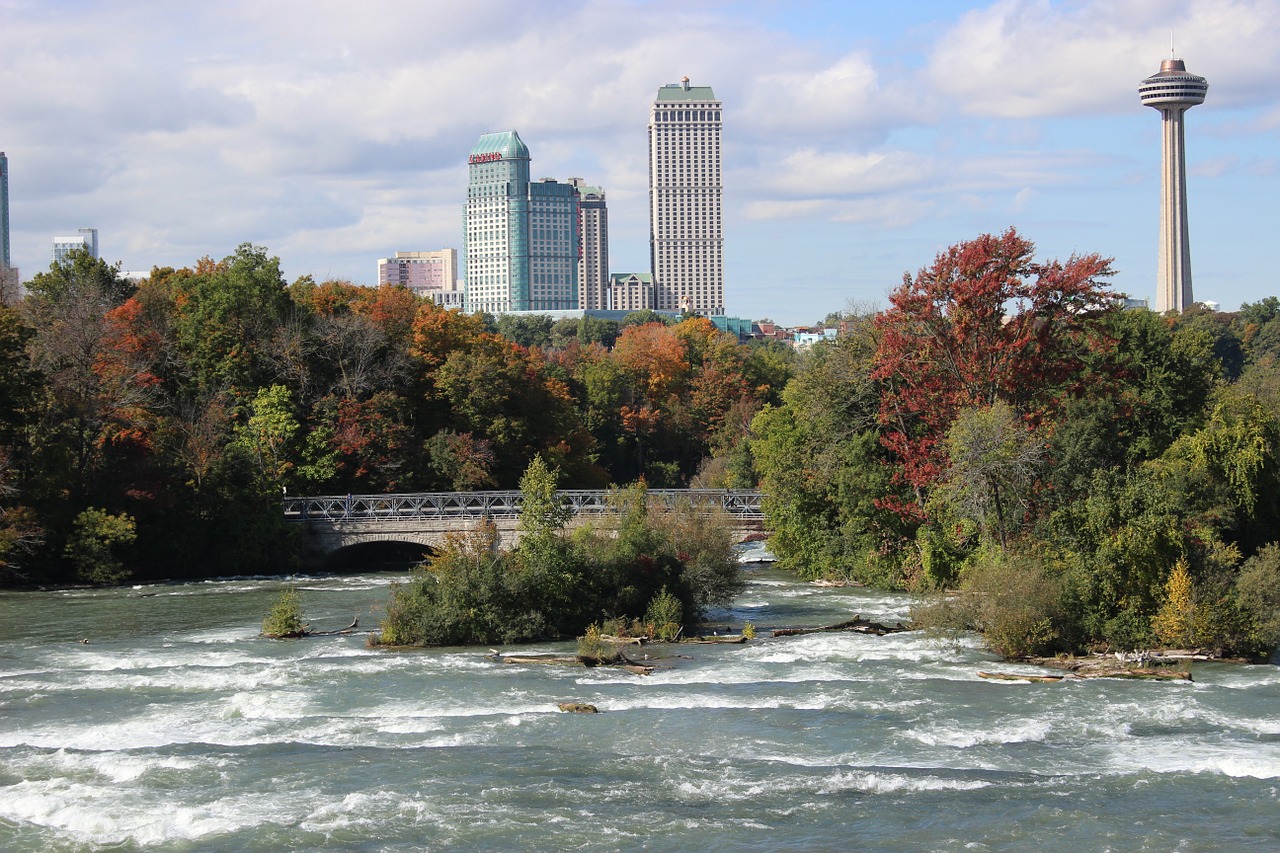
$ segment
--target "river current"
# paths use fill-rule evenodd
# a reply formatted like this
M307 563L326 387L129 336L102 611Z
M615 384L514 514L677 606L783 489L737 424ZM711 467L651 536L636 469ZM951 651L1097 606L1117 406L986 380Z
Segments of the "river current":
M361 633L272 642L256 635L285 579L238 579L117 589L0 593L0 851L760 850L1274 850L1280 848L1280 667L1196 663L1191 684L1078 679L1049 684L982 680L978 670L1035 671L997 662L973 640L942 648L921 634L767 636L771 627L830 624L856 615L884 621L906 617L909 598L869 590L817 588L761 566L733 608L713 615L720 625L755 624L760 638L746 645L650 647L655 674L494 663L481 647L392 652L369 649ZM394 575L293 578L312 628L375 627ZM599 715L561 713L558 702L594 703ZM520 648L523 652L572 652L572 643Z

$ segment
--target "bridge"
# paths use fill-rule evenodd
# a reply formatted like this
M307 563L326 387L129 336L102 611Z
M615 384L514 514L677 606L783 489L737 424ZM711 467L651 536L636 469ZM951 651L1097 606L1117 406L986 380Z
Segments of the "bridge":
M524 494L517 490L499 491L418 493L365 495L284 497L284 520L301 525L306 533L305 559L311 564L332 565L361 560L416 561L443 547L447 533L466 531L485 518L496 525L502 546L510 547L519 540L518 521ZM762 495L759 491L694 489L672 490L651 489L645 493L650 506L670 506L701 513L719 513L728 517L738 538L764 531L764 516L761 506ZM567 490L558 492L572 514L571 527L594 519L603 519L614 513L616 492L600 490Z

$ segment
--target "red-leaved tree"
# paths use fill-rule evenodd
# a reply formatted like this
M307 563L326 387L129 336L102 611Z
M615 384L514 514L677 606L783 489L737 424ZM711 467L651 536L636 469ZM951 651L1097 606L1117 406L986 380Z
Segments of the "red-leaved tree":
M889 507L907 516L921 517L928 490L947 473L946 433L961 409L986 407L1002 399L1032 427L1045 422L1065 401L1106 376L1086 366L1097 361L1089 355L1109 346L1099 317L1115 308L1115 298L1102 289L1100 280L1112 274L1110 260L1097 255L1073 256L1066 262L1033 262L1034 245L1011 228L1000 235L985 235L950 247L890 295L891 307L876 319L879 341L873 377L881 384L879 414L884 444L897 462L896 480L914 493L915 500Z

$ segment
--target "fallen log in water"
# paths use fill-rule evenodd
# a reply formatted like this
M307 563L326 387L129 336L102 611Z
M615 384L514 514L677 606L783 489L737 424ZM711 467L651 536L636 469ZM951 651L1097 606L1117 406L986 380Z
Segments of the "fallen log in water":
M621 637L613 635L600 635L600 641L618 645L643 645L648 641L646 637L641 636L635 637Z
M354 633L358 627L358 615L348 628L324 631L311 631L309 625L301 631L282 633L261 633L260 637L272 639L292 639L316 636L328 636L349 635Z
M679 641L682 644L742 644L746 642L746 637L742 635L727 635L721 636L715 635L710 637L704 636L698 636L686 638Z
M1026 675L1022 674L978 671L977 675L981 678L994 680L1013 681L1044 682L1044 683L1053 682L1059 682L1064 680L1065 676L1056 675L1052 676L1044 675Z
M1067 670L1077 678L1114 678L1156 680L1193 680L1190 670L1180 665L1169 665L1148 658L1132 662L1099 656L1091 658L1058 657L1050 658L1029 658L1025 662L1032 664ZM1186 663L1185 658L1177 664Z
M337 630L325 631L308 632L308 636L323 636L346 635L354 633L358 626L358 616L353 618L353 622L346 628Z
M564 656L542 655L531 656L503 654L494 658L500 662L506 664L531 665L587 666L584 660L576 656Z
M891 626L855 617L855 618L838 624L811 628L788 628L776 629L772 631L772 637L784 637L829 632L855 632L879 636L911 630L907 627L899 624Z
M654 667L639 663L620 655L614 661L603 661L583 656L529 655L488 654L489 659L506 664L597 667L620 668L636 674L651 675Z

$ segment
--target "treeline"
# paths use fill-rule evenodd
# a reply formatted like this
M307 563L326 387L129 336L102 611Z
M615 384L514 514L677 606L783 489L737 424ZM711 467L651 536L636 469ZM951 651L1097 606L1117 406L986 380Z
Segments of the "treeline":
M282 521L281 495L514 488L535 454L560 473L560 488L597 488L644 479L651 487L754 485L746 437L752 417L766 404L779 402L794 359L786 347L741 344L700 317L669 324L652 312L630 315L624 322L473 316L444 310L399 287L368 288L304 277L288 285L266 250L246 244L221 262L205 259L186 269L159 268L138 285L121 278L118 269L84 254L33 278L22 305L0 308L0 583L93 582L293 569L298 532Z
M1178 316L1122 309L1102 286L1112 272L1108 261L1095 255L1043 263L1033 260L1033 245L1011 230L953 246L891 293L889 308L874 316L846 318L847 334L811 350L783 397L755 417L750 448L768 503L773 548L785 565L807 576L840 575L885 587L949 591L915 615L939 628L982 629L992 649L1010 655L1051 653L1100 646L1126 650L1160 646L1222 649L1227 654L1265 656L1280 640L1280 302L1273 296L1229 314L1196 307Z

